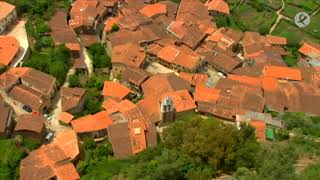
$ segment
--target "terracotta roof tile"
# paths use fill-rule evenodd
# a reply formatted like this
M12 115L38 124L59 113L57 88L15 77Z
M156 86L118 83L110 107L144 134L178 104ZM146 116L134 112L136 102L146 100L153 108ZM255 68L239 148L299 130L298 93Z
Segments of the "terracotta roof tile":
M233 70L234 69L241 64L240 60L238 58L232 57L226 54L219 53L216 55L212 55L210 54L205 57L205 61L206 61L212 66L219 71L223 72L223 73L227 74Z
M123 85L118 82L109 81L105 81L104 83L103 92L102 90L102 95L106 97L112 97L118 99L116 100L120 100L126 97L131 91L127 87Z
M153 96L148 96L137 103L137 105L142 114L146 120L148 122L152 123L159 122L160 120L160 110L159 97Z
M102 111L92 115L88 115L72 121L71 122L72 125L74 130L78 133L82 133L93 132L101 130L106 129L112 124L112 120L110 117L108 112L106 111Z
M209 77L207 76L209 75L203 74L195 74L182 72L178 75L182 78L186 80L191 84L194 86L205 86L206 83Z
M162 59L168 62L169 63L173 63L176 58L181 52L176 48L172 45L171 45L164 47L158 54L158 58Z
M13 11L15 8L15 6L10 4L6 2L1 1L0 4L0 20L2 20L6 17L7 17L9 13Z
M228 78L232 80L237 81L241 83L250 85L258 87L261 87L262 85L261 79L259 78L251 77L247 76L243 76L235 75L230 74L229 76L228 74Z
M23 104L28 105L35 111L41 111L41 109L45 102L42 96L42 94L32 89L22 85L16 85L18 86L14 86L12 90L10 91L9 96L13 98L13 99L22 103Z
M79 88L72 88L62 87L61 90L61 105L62 111L69 111L73 109L74 108L76 108L83 99L85 95L86 91L85 89Z
M127 66L130 66L138 68L142 65L146 57L146 54L142 48L135 44L129 43L127 43L127 44L115 46L112 50L112 63L119 63L123 64Z
M62 112L59 116L59 120L66 124L69 124L74 117L72 114L66 112Z
M102 106L109 114L113 114L114 113L119 112L118 102L116 100L109 98L108 98L103 102Z
M28 114L24 114L19 116L16 118L17 123L15 127L14 131L31 131L37 133L41 133L42 130L46 128L45 127L46 119L41 116Z
M266 91L273 91L277 90L278 86L277 79L269 77L264 77L262 83L263 89Z
M265 66L263 70L264 77L269 77L281 79L293 80L297 80L298 81L302 80L301 73L301 72L299 69L286 67L272 66Z
M269 44L276 45L286 45L287 43L287 39L283 37L278 36L266 35L267 39L269 43Z
M205 102L213 102L217 101L220 95L220 90L213 88L208 88L200 86L196 86L195 93L194 97L195 101L200 102L198 101Z
M191 86L189 82L176 75L172 73L168 73L166 74L156 74L152 76L146 81L142 84L142 89L145 97L149 96L160 95L164 93L186 89L189 90L191 89Z
M174 105L174 109L175 109L177 113L184 112L188 111L193 110L196 108L195 102L191 96L188 90L178 90L180 91L169 92L162 95L162 98L169 97L171 97ZM161 100L160 98L159 101Z
M78 142L77 136L74 130L63 130L63 131L56 135L56 136L53 141L53 145L54 144L58 146L63 150L65 154L73 160L79 155L79 151Z
M127 67L123 75L123 79L139 87L151 74L139 68L137 68Z
M65 46L72 51L80 51L81 49L80 44L78 43L66 43Z
M261 141L265 141L266 137L266 123L262 121L258 120L252 120L250 123L251 126L255 129L256 137L257 139Z
M78 145L77 141L77 137L74 131L70 130L65 130L58 134L52 143L42 146L36 150L32 151L28 156L21 161L20 166L20 179L25 180L30 179L46 179L55 178L63 180L75 179L79 179L80 177L76 170L74 166L70 161L76 157L79 153Z
M300 47L299 52L305 55L310 57L311 58L320 58L320 45L318 44L305 42L301 48Z
M19 47L20 46L19 43L15 37L9 36L0 36L0 64L7 65L5 66L9 65L14 58L17 53L18 53Z
M220 12L226 14L230 14L229 9L229 7L227 3L223 0L208 0L205 5L207 6L209 11L215 11Z
M34 89L38 91L46 96L51 97L55 89L56 83L56 78L50 75L37 70L31 68L31 69L24 73L21 79L24 83L28 84Z
M140 11L142 14L149 18L151 18L158 15L163 15L167 13L167 9L165 4L155 3L157 4L152 4L144 6Z

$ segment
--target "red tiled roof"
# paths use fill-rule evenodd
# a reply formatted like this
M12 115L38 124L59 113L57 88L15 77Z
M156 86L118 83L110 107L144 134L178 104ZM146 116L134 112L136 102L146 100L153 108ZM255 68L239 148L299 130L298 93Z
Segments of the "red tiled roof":
M300 47L299 52L305 55L310 57L311 58L320 58L320 44L310 43L305 42L301 48Z
M261 87L262 84L260 83L262 83L260 78L251 77L247 76L242 76L229 74L228 77L229 79L240 82L241 83L251 85L257 87Z
M220 12L226 14L230 14L229 11L229 7L227 3L223 0L208 0L205 5L207 6L209 11L215 11Z
M162 59L168 62L169 63L173 63L176 58L181 52L176 48L172 45L171 45L164 47L158 54L158 58Z
M78 107L80 103L83 99L85 95L86 91L85 89L79 88L74 88L62 87L61 90L61 105L62 111L69 111L73 109L74 108Z
M181 66L190 70L194 70L197 66L200 58L195 52L190 53L184 49L176 47L177 46L171 45L169 45L165 47L158 53L158 58L159 58L169 63L172 63Z
M263 142L264 140L265 142L266 136L266 123L262 121L258 120L252 120L250 123L250 124L255 130L256 138L259 140Z
M142 151L147 148L146 136L146 132L145 132L147 128L146 125L142 119L136 119L130 122L129 123L130 134L132 145L132 150L134 154L135 154Z
M278 36L266 35L267 39L269 43L269 44L276 45L286 45L287 43L287 38L282 37Z
M80 51L81 49L80 44L78 43L66 43L65 45L69 50L74 51Z
M72 114L66 112L62 112L59 116L59 120L66 124L69 124L74 117Z
M182 72L178 75L182 78L186 80L191 84L195 86L205 86L206 82L208 79L208 75L204 74L195 74Z
M7 16L11 11L15 9L15 6L10 4L6 2L0 1L0 18L1 22L6 16L7 18Z
M169 92L162 95L162 98L169 97L171 97L173 101L174 107L177 113L184 112L188 111L193 110L196 108L195 102L191 96L188 90L181 90L179 91ZM161 100L160 98L159 101Z
M195 93L194 97L195 101L209 102L213 102L217 101L220 95L220 90L213 88L208 88L200 86L196 86Z
M112 52L112 63L121 63L127 66L131 66L134 67L139 68L144 61L146 57L146 54L143 49L136 44L128 43L127 44L119 45L113 47Z
M299 69L286 67L274 66L265 66L263 70L264 77L269 77L281 79L293 80L297 80L298 81L302 80L301 73L301 72Z
M155 17L153 16L165 14L167 13L167 9L165 4L155 3L157 4L152 4L144 6L140 11L140 13L141 13L146 16L150 18Z
M13 60L14 56L18 53L19 47L19 43L15 37L9 36L0 36L0 64L7 65L9 65L12 60Z
M74 130L78 133L82 133L93 132L101 130L106 129L112 124L112 120L110 117L108 112L106 111L102 111L92 115L88 115L72 121L71 122L72 125Z
M76 158L79 154L79 152L78 141L77 136L74 130L64 130L58 134L57 135L54 139L53 143L61 148L67 156L69 156L72 160Z
M264 77L262 81L262 86L265 91L276 91L278 87L277 79L269 77Z
M165 74L156 74L152 76L146 81L142 84L142 89L145 97L150 96L162 95L164 93L170 92L174 91L187 89L190 90L191 86L189 82L176 75L173 73L169 73Z
M102 107L110 114L111 114L115 113L119 111L118 102L116 100L109 98L108 98L103 102Z
M80 178L79 174L70 160L74 160L79 153L77 138L76 133L72 130L65 130L57 135L52 143L44 145L37 149L33 151L25 158L21 161L20 166L20 180L37 179L48 179L55 178L63 180L75 180Z
M41 132L45 127L45 125L46 119L45 119L41 116L28 114L24 114L19 116L16 118L17 123L15 127L14 131L31 131L37 133L41 133Z
M124 98L131 92L130 89L123 85L118 82L109 81L105 81L104 84L103 90L102 91L102 95L106 97L112 97L117 99L120 100Z

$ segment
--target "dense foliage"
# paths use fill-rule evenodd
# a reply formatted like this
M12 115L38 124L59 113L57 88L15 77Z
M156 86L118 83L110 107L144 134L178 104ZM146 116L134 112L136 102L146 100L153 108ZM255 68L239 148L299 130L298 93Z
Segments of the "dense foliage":
M8 140L0 140L0 179L5 180L14 179L18 179L19 175L19 163L22 158L26 156L26 153L16 147L14 140L10 139L6 139Z
M89 54L92 60L92 61L94 68L102 68L111 67L111 59L107 54L105 48L102 44L98 43L94 43L96 44L91 45L88 49Z
M319 116L313 117L305 115L305 113L299 112L288 112L283 115L283 119L285 122L288 130L293 130L304 135L309 135L317 137L320 137L320 118Z
M70 50L65 47L64 45L61 45L53 49L50 49L49 52L33 52L31 58L26 61L23 65L24 66L33 68L51 75L57 78L57 83L60 87L63 83L70 67L71 67L71 55Z
M155 148L150 148L126 160L115 160L110 153L106 153L100 157L90 150L92 154L86 153L85 160L78 163L78 168L82 174L84 179L90 179L96 177L103 179L107 179L113 177L127 177L130 179L209 179L221 171L229 172L234 170L238 167L243 167L252 168L255 164L255 155L259 149L259 145L256 141L253 129L248 126L243 126L242 130L238 130L233 126L224 124L212 119L202 119L199 115L189 114L181 117L164 131L163 141L164 143ZM87 145L93 143L84 143L88 147L94 147L97 145ZM87 160L90 156L93 159L98 159L93 161Z

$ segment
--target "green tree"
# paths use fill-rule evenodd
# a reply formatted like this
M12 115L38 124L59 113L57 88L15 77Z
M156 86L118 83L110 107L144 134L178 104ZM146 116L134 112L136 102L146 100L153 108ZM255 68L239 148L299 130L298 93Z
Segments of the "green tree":
M68 80L70 88L71 87L81 87L80 80L79 82L79 77L75 74L71 74L73 75L69 75Z
M117 24L113 24L111 27L111 32L114 32L119 31L120 28L119 27Z
M96 44L91 45L88 50L90 56L92 60L94 68L100 68L111 67L111 59L107 54L105 48L102 44L98 43L94 43Z

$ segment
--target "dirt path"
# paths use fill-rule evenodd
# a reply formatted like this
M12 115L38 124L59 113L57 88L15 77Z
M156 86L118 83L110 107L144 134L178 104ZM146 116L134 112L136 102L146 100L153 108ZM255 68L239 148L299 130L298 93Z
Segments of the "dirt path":
M282 0L282 7L276 12L277 16L277 19L273 26L271 28L269 32L270 35L274 30L282 18L284 18L284 17L281 13L285 6L285 4L284 0Z
M61 100L60 91L61 90L57 91L56 96L53 101L52 106L54 109L50 116L49 117L51 120L50 119L47 125L47 129L48 128L54 131L56 135L60 133L62 131L66 129L69 129L69 127L64 126L59 123L59 117L62 111L61 106ZM75 72L76 72L74 68L71 68L68 73L67 76L66 80L62 86L63 87L68 87L69 85L68 79L69 75L75 74Z

